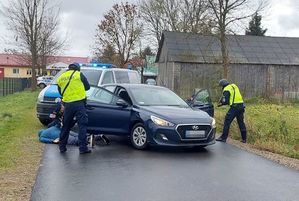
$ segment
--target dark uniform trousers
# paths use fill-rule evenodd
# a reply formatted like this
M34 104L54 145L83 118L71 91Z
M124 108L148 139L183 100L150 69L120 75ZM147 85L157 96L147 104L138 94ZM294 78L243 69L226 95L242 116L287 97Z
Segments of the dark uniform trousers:
M85 151L88 149L87 146L87 141L86 136L87 130L88 118L86 112L85 102L86 101L82 100L81 101L77 101L68 103L64 103L65 108L64 112L62 129L60 135L60 140L59 147L61 151L67 150L66 149L66 145L68 140L70 129L71 129L73 125L73 120L75 116L79 129L78 142L80 151Z
M242 139L246 141L247 135L246 127L244 121L244 115L245 109L244 104L234 104L236 105L232 105L226 115L224 123L222 138L227 139L229 133L229 129L232 122L235 117L237 118L237 122L240 130L241 132Z

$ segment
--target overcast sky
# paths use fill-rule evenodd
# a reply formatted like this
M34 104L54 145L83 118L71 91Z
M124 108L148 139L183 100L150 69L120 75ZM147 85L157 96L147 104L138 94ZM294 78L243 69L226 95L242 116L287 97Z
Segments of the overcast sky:
M94 36L96 32L96 26L101 19L104 13L110 9L114 3L118 3L122 1L120 0L62 0L61 3L61 22L59 34L63 35L67 33L69 44L68 48L62 53L63 55L76 56L92 56L91 48L94 42ZM276 36L299 37L299 0L270 0L271 7L263 17L262 22L262 27L269 29L266 33L267 36ZM5 19L1 15L0 20L0 52L2 53L7 46L5 40L11 40L11 34L7 30ZM2 4L10 0L1 0ZM136 2L136 0L128 0L128 2Z

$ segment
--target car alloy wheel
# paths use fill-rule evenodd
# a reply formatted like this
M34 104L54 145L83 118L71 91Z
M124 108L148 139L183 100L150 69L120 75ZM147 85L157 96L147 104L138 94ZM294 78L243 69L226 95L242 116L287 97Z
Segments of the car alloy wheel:
M131 132L131 137L130 135L132 145L137 149L145 149L147 146L147 133L145 129L143 124L141 123L137 123L133 128Z

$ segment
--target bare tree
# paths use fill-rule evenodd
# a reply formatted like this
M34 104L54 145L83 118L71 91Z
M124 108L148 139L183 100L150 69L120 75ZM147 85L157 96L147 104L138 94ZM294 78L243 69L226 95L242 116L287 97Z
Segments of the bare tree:
M255 3L251 0L208 0L209 6L211 9L216 21L217 35L220 41L221 47L222 58L223 68L223 74L224 78L228 78L228 74L229 56L227 46L227 39L226 35L229 30L231 25L235 23L243 20L248 18L252 16L256 13L262 10L266 6L267 2L265 1L260 1L259 3Z
M15 37L15 44L17 47L14 51L20 54L25 55L24 59L28 59L28 63L30 63L32 68L32 82L31 84L32 90L36 90L36 70L40 68L41 65L45 64L45 57L55 53L63 47L64 41L62 41L57 37L56 32L58 28L58 22L59 8L55 5L50 5L49 0L12 0L8 5L3 7L1 11L8 19L9 25L9 29L14 33Z
M158 44L164 30L171 31L189 32L196 33L211 33L213 20L211 20L211 16L209 12L208 5L206 0L140 0L139 5L140 5L141 15L147 27L148 33L149 35L154 36Z
M97 32L96 37L96 41L99 46L96 48L99 50L103 49L109 45L114 47L120 59L119 66L123 67L130 57L137 41L139 40L142 30L142 26L139 20L139 16L136 5L122 2L121 4L115 4L112 8L108 13L104 15L104 19L99 23Z

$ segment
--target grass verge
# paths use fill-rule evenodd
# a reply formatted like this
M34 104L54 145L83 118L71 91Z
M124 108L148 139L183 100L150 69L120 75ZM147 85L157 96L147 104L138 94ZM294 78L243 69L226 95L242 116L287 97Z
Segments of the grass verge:
M250 103L246 105L245 120L248 132L248 142L256 147L256 148L276 153L289 157L299 159L299 126L298 122L299 110L299 104L285 104L283 105L267 103L262 103L256 104ZM224 107L220 108L216 108L215 113L215 117L217 121L217 128L219 133L223 132L222 131L224 118L227 111L229 107ZM230 132L230 137L239 140L240 138L240 134L236 120L234 120L231 127Z
M36 172L39 166L42 154L43 145L38 142L37 133L42 126L37 120L35 112L37 92L33 92L25 91L27 92L18 93L4 97L0 97L0 174L0 200L29 200L32 186L34 184Z

